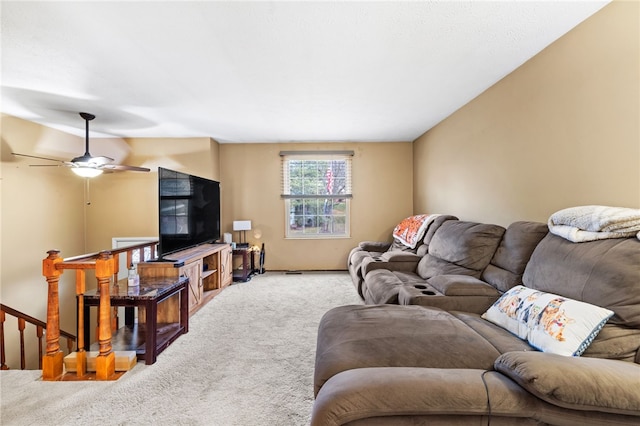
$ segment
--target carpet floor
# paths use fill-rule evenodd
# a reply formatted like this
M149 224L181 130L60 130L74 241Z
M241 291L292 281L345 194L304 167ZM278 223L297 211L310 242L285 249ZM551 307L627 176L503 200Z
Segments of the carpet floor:
M159 355L156 363L148 366L141 362L115 382L42 382L40 371L1 371L0 376L0 425L79 425L94 424L117 425L232 425L253 426L308 425L313 403L313 374L318 324L323 314L334 306L362 303L346 272L308 272L298 275L272 272L256 276L250 281L228 287L190 318L190 330Z

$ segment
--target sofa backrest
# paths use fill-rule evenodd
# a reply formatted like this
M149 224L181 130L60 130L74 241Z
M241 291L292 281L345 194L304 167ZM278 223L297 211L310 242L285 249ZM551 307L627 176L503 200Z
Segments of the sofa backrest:
M505 232L505 228L497 225L455 220L447 220L435 232L428 246L428 250L419 263L416 271L421 278L428 279L437 275L468 275L480 278L482 271L486 268L494 254Z
M438 216L430 222L423 237L413 249L405 245L401 242L394 238L389 251L402 251L415 253L422 256L427 252L429 244L435 232L445 221L452 220L458 220L456 216L442 214Z
M635 362L640 362L640 240L635 237L619 239L610 239L587 242L574 243L553 234L549 233L536 247L525 270L522 283L528 287L603 307L613 311L614 315L583 355L622 359L634 358Z
M447 215L443 214L435 218L432 222L427 229L423 238L422 243L417 249L416 254L423 256L428 252L428 248L431 241L436 232L442 224L447 221L454 220L458 220L457 216Z
M501 292L505 292L514 286L522 284L522 277L528 262L535 248L548 232L548 226L546 223L520 221L512 223L507 229L501 241L489 264L482 273L481 278L484 281L492 285Z

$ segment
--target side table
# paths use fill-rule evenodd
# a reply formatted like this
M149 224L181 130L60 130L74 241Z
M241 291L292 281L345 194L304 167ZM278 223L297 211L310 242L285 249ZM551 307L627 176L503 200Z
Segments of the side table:
M125 325L118 330L112 337L113 350L135 350L139 359L144 359L146 365L154 364L158 354L167 347L181 335L188 332L189 309L188 300L188 278L182 277L177 279L167 278L145 278L137 288L129 287L125 284L110 286L110 305L125 307ZM158 324L159 311L157 305L171 298L179 298L179 318L175 318L170 322ZM90 307L98 307L100 296L96 289L83 294L84 306L85 331L90 330ZM134 308L144 308L145 318L143 323L134 323ZM90 347L90 333L86 332L85 337L85 349Z
M232 255L235 257L238 256L242 256L242 268L241 272L237 272L234 268L233 281L238 281L245 282L249 281L251 277L255 272L255 261L254 256L255 250L252 248L237 248L232 251Z

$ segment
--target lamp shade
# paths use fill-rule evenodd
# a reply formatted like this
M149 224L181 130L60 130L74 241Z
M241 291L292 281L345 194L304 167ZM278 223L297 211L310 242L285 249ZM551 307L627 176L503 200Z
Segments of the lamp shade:
M243 220L239 221L233 221L233 230L236 231L244 231L251 230L251 221L249 220Z

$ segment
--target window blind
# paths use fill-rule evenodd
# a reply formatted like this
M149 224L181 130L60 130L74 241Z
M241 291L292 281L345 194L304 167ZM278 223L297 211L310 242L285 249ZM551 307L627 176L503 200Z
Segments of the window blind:
M339 199L352 198L352 187L351 183L353 151L281 151L281 198L286 199Z

